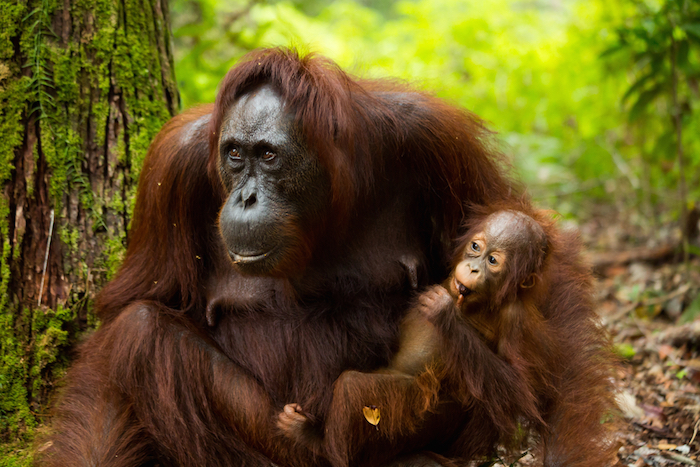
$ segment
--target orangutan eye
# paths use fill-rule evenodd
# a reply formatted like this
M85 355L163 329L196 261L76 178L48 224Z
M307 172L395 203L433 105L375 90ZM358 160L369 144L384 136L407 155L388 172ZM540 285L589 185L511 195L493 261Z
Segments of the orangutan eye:
M237 147L236 149L235 147L230 149L228 155L229 159L234 160L241 160L241 156L239 151Z
M265 151L265 152L262 157L263 161L268 162L270 162L275 159L276 155L274 152L270 151Z
M480 247L479 247L478 243L474 242L472 242L471 247L473 251L478 252L480 251Z
M489 256L488 260L491 265L497 265L498 263L497 259L493 256Z

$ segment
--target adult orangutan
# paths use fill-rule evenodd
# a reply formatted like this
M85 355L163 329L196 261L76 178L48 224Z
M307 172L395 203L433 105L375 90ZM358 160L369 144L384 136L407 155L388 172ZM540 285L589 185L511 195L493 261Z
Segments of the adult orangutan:
M554 321L558 304L552 300L560 282L561 266L577 255L561 243L577 244L570 234L561 234L542 212L514 210L512 201L507 209L476 207L465 227L467 232L459 241L451 273L442 286L432 286L420 294L401 324L400 344L388 367L370 374L346 371L335 385L333 400L326 420L318 421L306 415L302 406L296 403L286 404L277 424L291 438L339 466L365 465L378 458L398 440L425 440L420 422L407 431L404 420L412 414L424 414L437 408L446 399L452 402L451 410L469 409L473 430L454 454L466 459L495 453L497 443L510 448L514 456L521 452L519 443L529 431L544 442L536 455L547 460L546 465L602 465L611 460L609 427L600 422L609 413L611 391L596 381L610 367L593 365L578 374L580 388L600 388L597 393L558 392L560 382L569 370L564 363L580 336L569 334L569 322ZM568 409L577 417L583 417L582 409L588 412L585 417L598 422L582 426L564 454L553 451L549 445L552 408L578 400L581 406ZM391 384L404 385L414 380L413 398L396 401L382 394ZM606 360L605 348L601 341L599 358ZM493 351L484 352L480 339ZM362 418L378 426L374 431ZM567 274L576 270L566 267Z
M498 158L485 145L489 135L478 118L437 99L392 82L354 80L327 59L280 48L253 52L229 72L222 83L215 104L187 111L171 120L152 143L142 171L127 255L117 277L98 295L97 308L103 325L82 347L57 410L52 441L42 460L48 465L134 466L327 465L328 461L285 437L276 426L277 415L287 403L296 402L322 421L330 407L333 383L346 371L371 371L387 365L397 348L399 323L408 308L413 288L445 279L451 240L457 236L461 219L470 215L462 203L507 202L519 195L503 174ZM439 444L427 436L422 444L398 443L382 457L407 466L421 459L420 450L458 456L463 438L482 436L473 426L485 415L467 409L404 420L418 432L440 434ZM562 299L557 316L583 338L570 353L589 352L560 383L562 390L579 381L577 374L595 367L597 350L591 348L585 273L574 286L575 303ZM564 405L554 410L552 453L577 452L568 432L590 422ZM390 398L413 397L413 384L388 387ZM436 424L446 427L439 433L431 428Z

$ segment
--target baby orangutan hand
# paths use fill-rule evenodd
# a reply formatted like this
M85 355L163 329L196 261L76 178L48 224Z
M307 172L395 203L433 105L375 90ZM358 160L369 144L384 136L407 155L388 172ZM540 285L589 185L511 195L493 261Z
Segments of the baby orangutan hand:
M418 297L418 308L423 315L428 319L433 319L445 310L454 305L454 300L446 288L440 285L436 285L429 288Z

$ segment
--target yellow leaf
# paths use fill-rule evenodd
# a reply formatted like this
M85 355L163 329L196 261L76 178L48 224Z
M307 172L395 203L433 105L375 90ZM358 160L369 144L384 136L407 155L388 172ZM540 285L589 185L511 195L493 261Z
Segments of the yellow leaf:
M375 406L365 406L363 409L363 414L366 420L372 425L377 426L380 421L380 409Z

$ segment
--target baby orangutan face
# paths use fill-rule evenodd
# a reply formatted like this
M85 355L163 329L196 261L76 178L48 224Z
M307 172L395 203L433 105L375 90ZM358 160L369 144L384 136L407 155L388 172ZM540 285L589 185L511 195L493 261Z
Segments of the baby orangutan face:
M545 244L545 235L540 225L527 215L516 211L499 211L486 218L482 227L466 244L462 255L462 259L457 265L449 282L449 290L451 295L456 298L458 306L470 303L490 301L502 287L509 274L514 274L513 262L519 256L525 262L533 262L526 258L529 247L533 242ZM526 287L532 278L528 277L519 286Z

